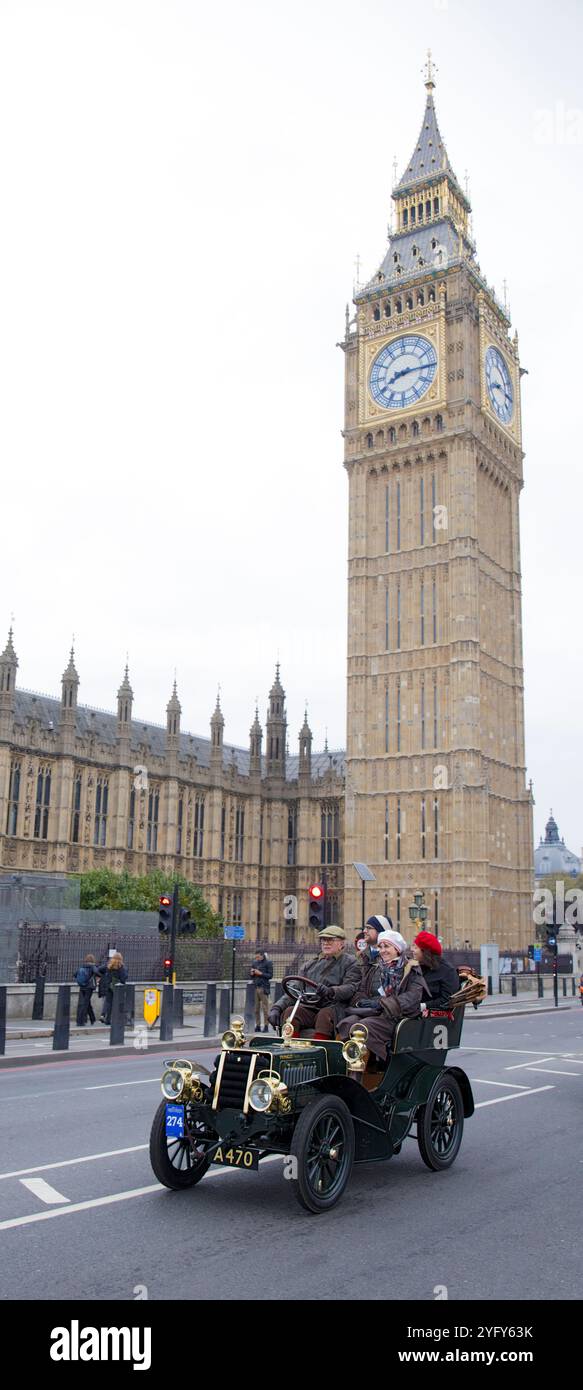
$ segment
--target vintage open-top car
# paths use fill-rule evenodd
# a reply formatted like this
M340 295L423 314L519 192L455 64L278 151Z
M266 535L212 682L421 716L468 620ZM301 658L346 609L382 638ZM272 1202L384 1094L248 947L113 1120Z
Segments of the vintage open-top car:
M343 1194L354 1163L383 1161L398 1153L415 1124L421 1158L435 1172L451 1166L461 1146L464 1118L473 1115L474 1105L470 1082L463 1069L446 1066L447 1050L460 1044L465 1004L458 1004L450 1010L399 1022L386 1066L366 1053L366 1025L355 1025L347 1042L293 1036L293 1018L288 1019L280 1035L245 1038L242 1020L236 1018L222 1039L222 1049L205 1081L189 1060L177 1059L166 1062L161 1084L164 1098L154 1117L150 1142L151 1164L160 1182L175 1190L197 1184L213 1162L249 1170L258 1168L260 1159L272 1154L286 1155L293 1189L302 1206L314 1214L330 1209ZM312 1002L317 985L302 976L288 977L282 983L287 994L299 1002Z

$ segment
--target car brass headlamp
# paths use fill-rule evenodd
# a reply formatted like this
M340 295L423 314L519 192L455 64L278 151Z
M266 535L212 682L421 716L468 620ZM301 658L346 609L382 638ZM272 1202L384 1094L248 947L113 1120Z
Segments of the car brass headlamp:
M240 1048L244 1046L246 1040L244 1032L244 1020L239 1017L233 1017L230 1028L222 1035L221 1044L224 1050Z
M267 1111L289 1111L291 1107L291 1102L289 1098L287 1088L277 1073L273 1072L265 1075L260 1075L252 1084L249 1091L249 1103L253 1109L260 1112Z
M161 1079L161 1087L163 1095L170 1101L178 1099L183 1093L186 1078L184 1072L180 1069L176 1067L170 1067L165 1070Z
M165 1064L166 1068L161 1079L161 1087L163 1095L167 1100L174 1101L179 1099L201 1101L203 1097L203 1092L200 1076L193 1071L192 1063L186 1059L176 1059Z
M368 1035L368 1030L365 1025L357 1024L351 1028L349 1038L342 1048L342 1055L350 1070L357 1071L364 1071L368 1054L366 1046Z

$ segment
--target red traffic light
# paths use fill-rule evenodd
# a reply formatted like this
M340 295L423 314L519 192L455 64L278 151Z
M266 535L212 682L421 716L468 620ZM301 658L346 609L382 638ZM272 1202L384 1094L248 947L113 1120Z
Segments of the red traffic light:
M323 896L323 888L318 884L310 886L309 893L310 898L314 900L320 900Z
M173 963L172 958L166 956L163 963L165 971L171 969Z
M169 896L165 895L161 895L159 900L160 906L167 906L165 907L171 906L172 900Z

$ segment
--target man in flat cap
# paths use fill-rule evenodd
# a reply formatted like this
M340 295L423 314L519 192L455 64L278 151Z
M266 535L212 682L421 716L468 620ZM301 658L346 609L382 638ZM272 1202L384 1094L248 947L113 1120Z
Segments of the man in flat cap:
M361 978L361 968L354 954L345 950L346 938L344 930L336 925L329 925L319 933L320 951L317 957L303 963L301 973L319 986L320 999L313 1004L300 1004L294 1015L293 1024L297 1035L304 1029L313 1029L315 1038L331 1038L335 1036L337 1023L344 1015L347 1007ZM269 1014L269 1020L275 1028L279 1029L293 1008L294 1002L285 993L275 1003Z

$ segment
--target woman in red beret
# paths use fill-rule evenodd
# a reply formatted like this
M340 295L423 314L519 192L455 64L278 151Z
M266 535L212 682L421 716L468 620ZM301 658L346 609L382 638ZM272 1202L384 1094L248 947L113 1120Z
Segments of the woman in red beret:
M412 952L420 967L423 975L426 992L423 999L427 1007L435 1009L446 1009L453 994L460 989L460 981L457 970L443 959L441 943L433 933L422 929L414 939Z

